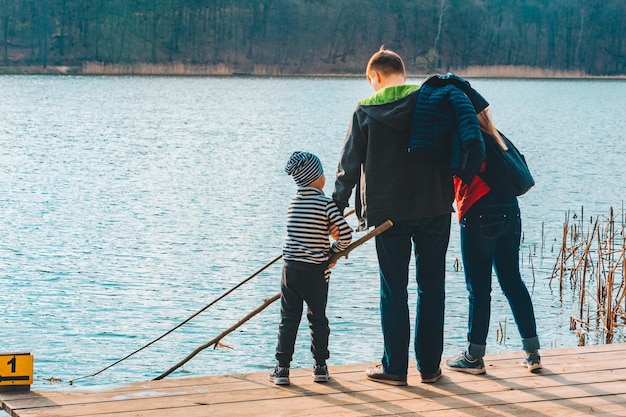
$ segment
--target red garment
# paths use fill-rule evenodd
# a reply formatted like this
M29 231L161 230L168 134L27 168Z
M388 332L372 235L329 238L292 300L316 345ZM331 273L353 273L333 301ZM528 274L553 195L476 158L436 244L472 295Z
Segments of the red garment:
M459 178L455 176L454 179L455 197L459 221L459 223L471 206L480 199L490 192L490 187L484 182L480 176L476 175L470 184L466 184ZM480 172L485 171L485 164L484 161L480 168Z

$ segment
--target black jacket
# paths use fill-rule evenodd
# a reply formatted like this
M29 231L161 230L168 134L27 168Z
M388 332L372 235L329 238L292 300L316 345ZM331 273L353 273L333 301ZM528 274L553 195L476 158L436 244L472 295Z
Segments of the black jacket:
M401 97L391 101L372 104L358 104L345 140L338 167L334 192L332 197L342 212L347 207L352 190L356 185L355 207L359 222L359 230L364 230L390 219L394 222L435 216L452 212L452 203L454 196L452 174L447 150L425 150L418 152L408 152L412 119L419 90L406 94L387 94L396 91L407 91L407 85L387 87L386 97Z

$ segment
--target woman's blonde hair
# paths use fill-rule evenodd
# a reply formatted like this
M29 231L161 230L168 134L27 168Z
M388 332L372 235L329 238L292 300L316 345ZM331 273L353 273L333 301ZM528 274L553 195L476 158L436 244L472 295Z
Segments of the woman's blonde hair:
M506 151L508 148L494 124L489 111L489 106L477 114L477 116L480 126L481 130L491 135L498 143L502 149Z

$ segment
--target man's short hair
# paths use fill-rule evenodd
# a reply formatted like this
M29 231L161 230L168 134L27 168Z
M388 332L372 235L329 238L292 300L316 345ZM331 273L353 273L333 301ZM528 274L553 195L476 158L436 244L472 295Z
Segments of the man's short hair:
M385 76L392 74L405 74L405 67L402 59L398 54L381 46L381 47L369 60L366 70L366 76L369 77L372 70L378 71Z

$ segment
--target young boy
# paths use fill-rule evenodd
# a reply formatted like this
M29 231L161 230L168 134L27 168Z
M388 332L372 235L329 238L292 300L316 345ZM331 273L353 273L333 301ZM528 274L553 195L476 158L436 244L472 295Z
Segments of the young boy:
M352 231L332 199L324 195L325 176L320 160L313 154L297 151L292 154L285 168L286 172L294 177L298 190L289 207L287 219L287 236L283 251L284 265L281 283L281 319L278 335L278 343L275 356L279 364L269 375L269 380L278 385L289 385L289 368L303 309L303 300L308 305L307 316L311 333L311 351L315 362L313 377L315 382L327 382L329 378L326 360L329 356L328 343L330 331L326 314L327 298L330 273L329 256L347 248L352 238ZM330 225L335 225L339 230L337 240L331 245L328 237Z

